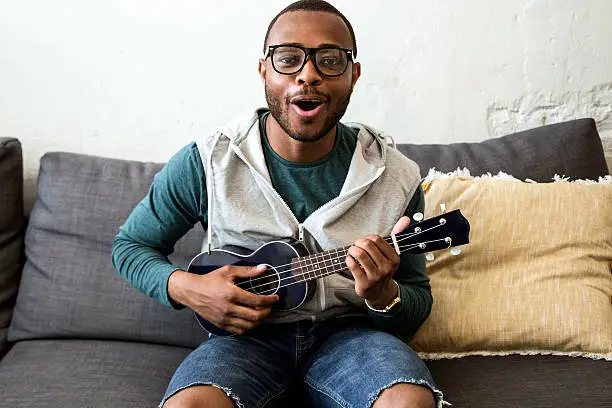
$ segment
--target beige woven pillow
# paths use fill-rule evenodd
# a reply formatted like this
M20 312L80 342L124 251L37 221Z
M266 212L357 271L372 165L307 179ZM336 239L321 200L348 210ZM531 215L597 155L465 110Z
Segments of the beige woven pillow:
M467 354L554 353L612 359L612 180L609 176L598 183L561 182L540 184L522 182L507 176L503 179L490 177L473 178L469 176L445 175L431 173L423 183L428 217L438 215L443 202L449 211L458 207L471 224L470 244L461 247L462 253L454 257L447 251L439 251L428 265L434 299L433 311L410 344L426 358L462 356Z

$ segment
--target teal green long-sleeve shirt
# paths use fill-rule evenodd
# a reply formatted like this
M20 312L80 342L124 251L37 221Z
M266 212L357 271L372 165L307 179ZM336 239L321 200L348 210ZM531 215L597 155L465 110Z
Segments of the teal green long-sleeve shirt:
M174 155L155 177L148 193L134 209L118 233L113 243L112 261L119 274L140 291L168 306L182 308L169 298L167 289L169 276L180 268L170 263L167 256L171 254L177 241L199 222L207 229L207 195L204 171L197 146L193 141ZM262 135L262 145L273 185L292 210L300 222L316 209L339 194L351 161L356 141L356 130L339 124L335 145L330 153L320 161L306 164L291 163L278 156L269 145L266 137ZM411 337L430 313L432 298L423 255L403 254L395 279L400 284L402 307L393 314L382 314L368 310L368 315L382 327L407 337ZM419 186L404 213L410 217L416 212L423 212L424 206L423 190ZM308 189L315 184L317 189Z

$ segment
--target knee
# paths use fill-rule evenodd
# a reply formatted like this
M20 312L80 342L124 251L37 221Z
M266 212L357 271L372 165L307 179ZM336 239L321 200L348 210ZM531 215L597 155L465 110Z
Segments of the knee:
M230 398L220 389L214 386L191 386L180 391L172 396L163 404L163 408L233 408L234 405Z
M435 399L431 390L424 386L406 383L398 383L383 391L372 407L375 408L435 408Z

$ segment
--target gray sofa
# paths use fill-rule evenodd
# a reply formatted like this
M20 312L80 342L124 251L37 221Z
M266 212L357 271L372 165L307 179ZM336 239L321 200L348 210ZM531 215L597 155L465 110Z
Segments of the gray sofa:
M133 207L144 195L161 164L136 162L59 152L47 153L41 158L36 202L27 220L23 213L23 184L21 146L17 139L0 138L0 407L153 407L158 403L175 368L190 351L207 337L197 325L191 312L168 309L135 290L117 275L109 261L112 238ZM601 360L555 356L471 357L427 362L438 384L454 407L596 407L611 406L610 386L612 363ZM596 178L608 173L601 142L593 119L583 119L530 130L483 142L442 145L401 144L397 148L420 164L423 175L431 167L446 171L466 166L475 173L504 171L522 179L550 181L554 173L579 178ZM178 243L170 260L184 267L199 250L203 232L198 225Z

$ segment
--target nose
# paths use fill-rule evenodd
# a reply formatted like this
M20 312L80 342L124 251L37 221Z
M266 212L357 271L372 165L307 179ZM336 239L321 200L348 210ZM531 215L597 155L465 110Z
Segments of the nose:
M301 85L305 84L310 85L315 85L319 84L322 80L322 76L317 70L311 57L312 56L307 56L305 64L301 71L296 75L296 81Z

